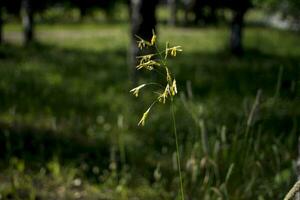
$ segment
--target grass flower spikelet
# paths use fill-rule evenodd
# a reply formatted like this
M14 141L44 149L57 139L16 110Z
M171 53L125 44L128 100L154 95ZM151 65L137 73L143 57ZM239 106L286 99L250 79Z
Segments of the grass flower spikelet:
M142 85L136 87L130 90L131 93L132 91L133 95L135 95L137 97L138 97L140 89L141 89L146 86L146 84L142 84Z
M145 125L145 121L148 115L151 108L150 106L146 111L146 112L143 113L143 115L138 124L139 127L140 125L143 126Z

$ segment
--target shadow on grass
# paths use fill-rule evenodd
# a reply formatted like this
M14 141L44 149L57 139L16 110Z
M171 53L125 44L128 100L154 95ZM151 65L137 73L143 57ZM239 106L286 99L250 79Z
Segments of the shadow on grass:
M126 49L95 51L76 49L67 49L41 44L36 44L26 48L10 45L0 47L0 74L2 78L0 83L0 98L1 112L5 113L16 112L21 118L31 116L32 126L24 126L4 125L0 127L1 157L20 156L28 160L48 159L57 154L61 159L74 161L85 160L94 163L102 163L107 166L109 158L109 141L99 143L80 136L80 131L84 132L95 122L95 118L100 114L114 118L126 107L131 105L128 92L129 86L127 78ZM289 123L292 118L299 121L300 111L295 109L296 101L299 96L300 56L281 56L262 52L258 50L247 50L243 58L236 58L225 52L206 53L202 52L193 52L180 57L171 63L175 70L180 85L184 86L187 80L191 80L195 97L205 102L213 102L211 106L218 106L218 112L212 111L216 115L221 115L233 124L240 117L241 107L231 105L241 105L244 98L254 98L258 89L262 89L264 95L275 96L280 66L284 67L280 85L280 97L284 100L283 104L291 104L291 108L270 117L271 124L283 119L288 121L281 125L281 129L288 130L293 125ZM77 130L79 134L68 136L64 133L59 134L47 129L34 129L35 120L44 115L49 115L61 123L67 120L71 119L69 123L71 127L67 132ZM80 123L81 128L77 129L78 123Z
M126 62L126 52L122 50L113 52L96 52L72 49L64 49L42 44L33 44L27 48L11 45L0 46L0 73L3 78L0 82L0 109L2 117L0 127L0 134L1 158L7 161L14 156L24 159L30 165L45 163L56 156L64 164L79 164L83 162L97 166L108 167L110 146L108 141L88 137L86 133L88 128L94 125L98 115L108 118L113 116L122 105L123 99L115 101L115 105L111 103L117 93L123 92L124 88L127 83ZM49 124L53 120L64 132L54 130L50 127L38 124L43 123Z
M17 157L25 160L26 164L27 165L38 170L46 163L56 157L63 165L79 165L83 163L104 168L107 168L108 164L109 150L108 144L99 140L92 140L78 134L72 134L70 135L49 129L45 129L38 128L28 125L13 123L15 124L11 124L0 122L0 156L1 160L5 160L6 162L0 164L2 168L9 164L7 163L12 157Z
M191 54L187 54L178 59L176 64L179 72L177 76L181 81L191 80L194 85L195 94L202 96L211 94L221 96L226 95L237 95L241 98L255 95L258 89L262 89L269 95L274 95L276 88L280 67L283 67L283 71L281 83L281 91L287 95L292 96L296 94L296 89L291 87L295 82L299 81L300 73L300 56L282 56L265 53L254 49L252 50L247 50L244 56L240 58L231 55L226 52L211 53L195 52Z

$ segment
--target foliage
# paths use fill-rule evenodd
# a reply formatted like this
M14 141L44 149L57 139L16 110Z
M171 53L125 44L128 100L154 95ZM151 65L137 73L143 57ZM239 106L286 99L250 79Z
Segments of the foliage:
M299 20L300 12L300 2L297 0L281 0L283 1L275 0L267 0L261 1L255 0L254 3L256 5L265 8L266 10L278 12L282 13L284 17L291 18L297 20Z
M46 0L42 1L36 0L30 0L30 4L36 13L44 14L44 12L53 7L66 9L75 8L79 9L84 15L88 14L91 11L95 9L100 9L104 10L107 14L111 14L116 4L125 3L121 0L117 0L119 1L113 0L66 0ZM0 6L5 8L6 11L11 14L18 15L20 14L21 7L22 1L20 0L13 0L9 1L5 1L0 3Z

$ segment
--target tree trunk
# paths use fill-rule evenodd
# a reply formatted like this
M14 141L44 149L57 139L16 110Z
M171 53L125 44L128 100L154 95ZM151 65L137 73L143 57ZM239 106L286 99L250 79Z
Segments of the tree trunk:
M32 0L22 0L22 19L24 34L24 44L26 45L33 41L34 37L34 16Z
M245 11L241 9L242 10L237 10L233 11L234 13L234 14L231 27L231 32L230 45L230 49L233 54L238 55L242 55L243 51L242 41L243 37L243 32L244 19Z
M80 12L80 21L84 21L82 20L86 17L87 13L87 8L82 5L81 4L79 8Z
M138 36L146 40L150 41L152 36L152 30L155 30L156 24L155 10L158 2L158 0L130 0L130 4L131 24L131 36L130 55L129 67L130 77L133 82L137 82L136 69L135 71L136 61L136 57L140 55L140 51L138 47L137 46L136 40L137 40L136 36Z
M168 0L168 4L170 11L169 25L174 26L176 25L177 21L177 0Z
M189 24L190 20L190 19L189 15L192 10L193 12L194 4L195 2L192 0L182 0L182 1L184 8L184 25L187 26Z
M200 24L198 23L200 22L204 22L204 15L203 10L204 12L204 6L203 1L199 0L196 1L195 0L193 6L192 4L193 8L192 9L195 16L194 21L194 25Z

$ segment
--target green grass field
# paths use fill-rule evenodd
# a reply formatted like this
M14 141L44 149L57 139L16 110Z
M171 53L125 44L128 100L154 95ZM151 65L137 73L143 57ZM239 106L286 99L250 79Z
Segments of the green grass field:
M178 179L173 157L175 149L171 120L167 106L159 106L154 109L145 127L138 127L137 122L151 100L150 95L145 94L139 100L128 94L131 87L128 79L127 52L129 41L129 28L127 24L106 24L85 23L85 24L37 25L37 43L25 48L21 44L21 30L18 24L6 24L4 36L7 43L0 47L0 172L0 195L4 199L178 199ZM297 137L299 133L300 111L300 38L296 33L261 27L247 27L245 31L245 54L241 59L228 54L227 43L229 32L226 27L190 28L172 28L161 25L158 30L159 40L163 48L165 40L180 46L185 50L169 63L175 73L180 93L176 101L176 114L183 169L185 192L189 199L231 199L236 200L249 199L281 199L296 179L294 173L293 165L297 155ZM253 113L251 111L258 91L262 91Z

